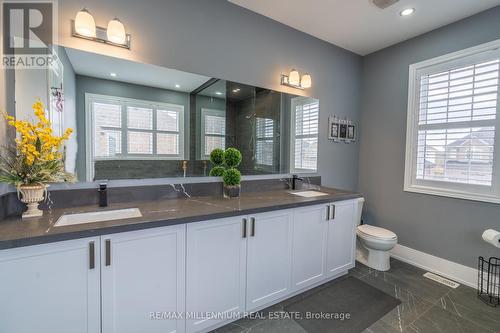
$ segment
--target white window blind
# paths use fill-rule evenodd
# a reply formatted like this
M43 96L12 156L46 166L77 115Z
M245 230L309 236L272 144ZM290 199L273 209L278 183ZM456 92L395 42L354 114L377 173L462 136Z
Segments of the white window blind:
M87 94L86 99L88 136L93 148L87 151L87 164L92 171L95 160L108 159L139 159L143 158L154 159L183 159L184 146L184 126L183 121L184 105L179 105L137 100L118 97ZM87 178L92 179L93 175L89 173Z
M488 201L496 201L499 192L496 178L499 170L496 161L497 150L495 145L497 124L500 66L500 53L496 50L481 50L481 52L462 52L462 56L454 57L447 61L442 58L433 65L431 60L423 66L415 65L411 66L410 93L414 97L409 103L409 107L405 185L406 190Z
M267 118L262 118L256 117L256 146L255 155L257 164L263 166L273 166L274 138L274 123L273 119Z
M212 151L217 148L225 149L226 122L225 111L221 110L206 109L202 109L201 112L202 119L201 123L202 135L202 159L207 159Z
M309 98L297 97L292 100L292 126L291 161L292 171L317 171L318 138L319 108L319 101Z

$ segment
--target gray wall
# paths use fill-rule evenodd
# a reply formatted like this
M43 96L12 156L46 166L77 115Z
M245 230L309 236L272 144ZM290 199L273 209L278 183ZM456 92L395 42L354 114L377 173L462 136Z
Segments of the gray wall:
M189 94L182 92L172 91L164 89L149 87L127 83L78 75L76 77L76 99L77 121L77 132L81 134L77 136L78 145L77 162L78 180L84 180L86 171L85 158L85 149L86 144L85 139L85 94L88 93L105 95L135 99L184 105L185 115L184 121L186 133L189 133ZM189 143L185 142L185 151L188 153ZM97 175L95 179L103 179ZM124 178L119 175L116 178ZM137 163L143 163L143 160ZM178 164L179 160L174 162Z
M403 190L408 78L408 68L410 64L439 56L500 38L500 6L488 11L413 39L364 57L362 77L361 136L359 178L359 189L366 194L366 205L364 211L364 218L367 222L386 227L398 234L400 244L472 267L476 266L477 256L498 255L498 251L481 241L481 233L487 228L493 227L500 230L500 205L405 192Z
M319 150L319 172L325 185L354 189L357 185L358 144L335 144L327 140L327 118L334 113L357 120L359 109L361 57L223 0L202 1L198 0L149 0L145 1L129 0L87 0L84 5L92 12L98 26L105 26L109 20L116 16L120 18L132 36L132 51L125 50L71 37L70 21L82 7L81 1L75 0L59 1L59 41L62 45L201 74L211 77L217 77L248 84L298 94L298 90L282 88L279 84L279 74L289 71L293 67L311 73L314 87L306 92L320 101L320 118L321 124Z

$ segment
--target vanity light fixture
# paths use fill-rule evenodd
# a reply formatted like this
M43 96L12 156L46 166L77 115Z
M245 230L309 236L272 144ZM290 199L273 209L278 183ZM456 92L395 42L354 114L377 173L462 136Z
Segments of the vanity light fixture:
M312 80L311 75L306 73L301 77L298 71L294 69L292 69L289 74L290 75L282 74L281 77L281 85L299 89L306 89L311 87L312 85Z
M408 16L413 14L415 12L415 8L407 8L403 10L400 13L400 15L404 17L404 16Z
M109 21L107 28L107 39L112 42L118 44L124 44L126 40L126 36L125 29L123 24L119 19L115 17L114 19Z
M75 18L74 23L74 32L80 35L90 38L96 38L96 27L95 22L93 17L87 9L84 8L78 12Z
M94 18L86 8L84 8L77 13L74 20L71 21L72 25L72 36L119 47L130 49L131 41L131 35L126 33L123 23L117 18L115 18L108 23L107 29L95 25Z

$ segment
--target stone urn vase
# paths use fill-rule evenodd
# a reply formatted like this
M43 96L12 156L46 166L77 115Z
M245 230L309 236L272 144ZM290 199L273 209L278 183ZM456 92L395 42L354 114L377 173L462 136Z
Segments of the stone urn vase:
M223 184L223 197L226 198L236 198L240 196L241 185L227 185Z
M22 214L22 218L38 217L43 215L43 211L38 208L40 202L44 200L46 195L48 185L42 184L44 185L35 184L37 185L23 185L18 188L18 196L19 200L27 205L27 210Z

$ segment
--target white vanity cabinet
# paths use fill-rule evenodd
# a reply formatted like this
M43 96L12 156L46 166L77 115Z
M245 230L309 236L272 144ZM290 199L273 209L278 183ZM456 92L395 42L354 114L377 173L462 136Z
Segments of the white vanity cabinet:
M99 237L94 237L4 250L0 250L0 332L24 333L41 332L60 332L93 333L100 332L100 290Z
M251 311L280 299L291 293L291 276L290 276L292 256L292 224L293 210L280 210L271 212L262 213L249 216L247 266L246 311Z
M358 199L343 201L227 218L216 219L190 223L10 249L0 251L0 332L30 333L35 332L120 333L151 332L205 332L237 319L237 315L261 309L343 274L354 265Z
M325 204L299 208L295 210L293 218L293 229L292 282L294 291L300 290L312 285L326 278L326 257L329 219L328 214L329 205Z
M145 332L152 333L185 332L184 320L176 314L182 314L185 308L185 225L172 226L101 236L101 280L102 314L102 333L128 333Z
M203 330L228 320L227 316L241 313L245 311L245 290L247 247L246 240L247 232L246 227L248 219L244 217L233 217L223 219L191 223L187 225L187 273L186 314L192 317L186 319L186 326L187 332L195 332ZM215 317L205 316L206 313L215 313Z
M354 267L355 263L357 212L358 207L357 200L336 202L328 206L329 217L328 222L327 259L326 265L327 271L327 276L331 277Z

